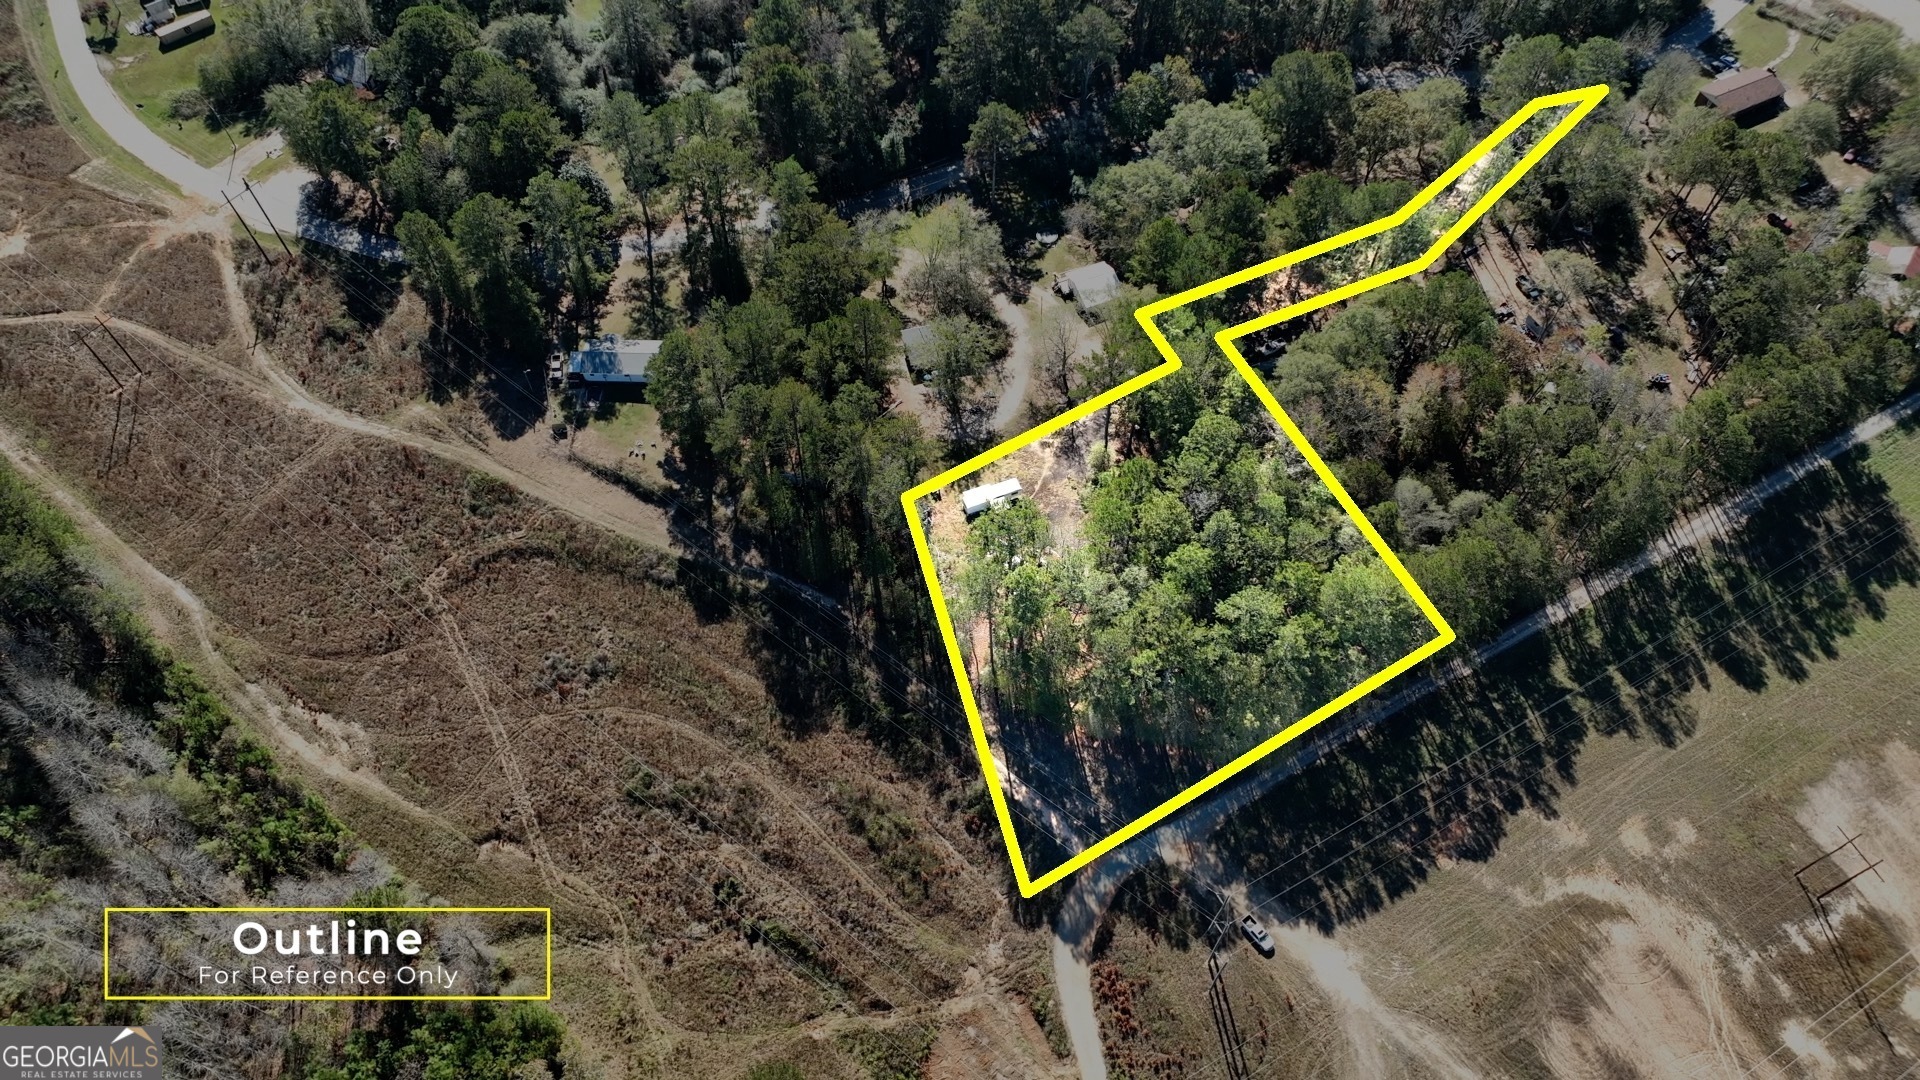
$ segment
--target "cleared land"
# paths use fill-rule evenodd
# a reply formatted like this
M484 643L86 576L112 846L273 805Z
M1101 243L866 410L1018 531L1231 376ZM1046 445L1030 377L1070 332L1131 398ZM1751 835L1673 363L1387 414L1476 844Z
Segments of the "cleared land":
M810 1076L857 1076L870 1061L989 1062L1027 1076L1060 1068L1046 1025L1045 941L983 866L995 866L980 791L959 768L931 781L904 776L872 736L835 717L802 713L767 690L801 656L790 598L761 594L709 566L615 539L501 482L448 462L471 447L421 448L378 439L299 399L218 336L230 237L201 238L65 178L84 158L51 122L2 128L7 295L39 314L0 323L0 436L10 457L77 515L128 585L142 589L168 641L187 651L360 839L445 901L552 903L560 914L556 1006L605 1075L740 1075L762 1060L792 1060ZM313 263L306 275L255 286L281 290L266 348L292 377L375 413L399 409L436 385L409 345L412 305L354 268ZM123 387L70 343L96 306L111 307L130 357L102 352ZM215 280L188 282L204 322L177 321L161 283L172 273L205 274L210 251ZM39 243L95 248L34 263Z

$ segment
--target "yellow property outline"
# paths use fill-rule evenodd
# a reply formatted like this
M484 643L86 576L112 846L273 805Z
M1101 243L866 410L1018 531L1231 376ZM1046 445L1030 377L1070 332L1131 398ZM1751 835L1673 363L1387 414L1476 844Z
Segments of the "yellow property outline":
M103 999L120 1001L470 1001L507 1001L550 1000L552 995L553 936L552 909L547 907L306 907L241 906L233 907L103 907ZM113 914L181 914L264 913L349 913L502 914L542 914L545 922L545 988L542 994L512 995L410 995L388 994L364 995L116 995L111 992L110 923Z
M1606 96L1605 84L1534 98L1394 214L1139 308L1134 314L1165 362L905 492L902 502L969 721L973 739L1022 896L1029 898L1130 839L1456 640L1452 629L1235 346L1237 339L1412 275L1432 265ZM1307 716L1295 722L1039 878L1031 878L1015 834L1010 811L917 508L919 500L988 465L1180 369L1183 361L1153 320L1183 306L1402 225L1485 158L1537 113L1565 106L1576 106L1422 254L1410 261L1223 330L1214 336L1220 348L1434 627L1437 636Z

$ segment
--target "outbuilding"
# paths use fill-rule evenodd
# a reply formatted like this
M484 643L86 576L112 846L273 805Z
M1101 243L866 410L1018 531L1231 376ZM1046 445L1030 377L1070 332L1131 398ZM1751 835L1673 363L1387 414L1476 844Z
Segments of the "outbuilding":
M933 327L923 324L905 327L900 336L905 363L910 374L917 382L932 374L932 363L936 354L937 341Z
M1754 120L1765 119L1784 107L1785 86L1774 71L1767 68L1753 68L1722 76L1700 89L1695 104L1712 107L1728 118Z
M962 506L966 519L970 521L989 510L1004 507L1020 496L1023 490L1019 478L1011 478L962 491Z
M1083 315L1091 315L1100 307L1115 298L1120 290L1120 281L1114 268L1108 263L1101 261L1058 274L1054 284L1055 291L1064 298L1073 300Z
M163 51L210 32L215 28L211 11L198 11L176 19L157 28L155 32L159 46Z
M1874 241L1869 244L1869 265L1871 269L1902 279L1920 279L1920 248L1913 245L1891 245L1883 241Z
M647 385L650 363L661 349L662 340L628 340L616 334L608 334L569 354L565 381L571 386Z

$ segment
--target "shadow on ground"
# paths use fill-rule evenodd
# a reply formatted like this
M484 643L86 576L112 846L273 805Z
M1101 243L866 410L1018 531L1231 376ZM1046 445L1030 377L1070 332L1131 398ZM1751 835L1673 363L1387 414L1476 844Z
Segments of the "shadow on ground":
M1857 451L1783 493L1753 518L1738 538L1645 573L1569 623L1519 646L1281 783L1223 826L1216 840L1296 916L1325 928L1366 916L1419 886L1440 858L1486 860L1498 849L1513 814L1529 808L1552 817L1561 796L1579 781L1579 755L1591 735L1625 735L1677 746L1695 732L1686 692L1724 679L1754 691L1778 679L1801 680L1864 620L1884 618L1886 594L1896 586L1920 584L1920 546L1882 479Z

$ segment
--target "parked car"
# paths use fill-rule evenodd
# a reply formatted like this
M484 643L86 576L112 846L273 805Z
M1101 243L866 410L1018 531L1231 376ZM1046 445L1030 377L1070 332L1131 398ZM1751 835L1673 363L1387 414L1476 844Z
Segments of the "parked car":
M1252 915L1248 914L1239 922L1242 932L1257 951L1264 957L1271 958L1275 953L1275 943L1266 928Z
M1509 302L1503 301L1493 309L1497 321L1501 322L1505 322L1513 319L1515 315L1515 310Z
M1667 245L1662 248L1662 253L1668 261L1677 261L1682 257L1682 252L1677 248L1671 245Z
M1729 54L1723 54L1717 58L1725 71L1736 71L1740 70L1740 65L1736 56Z
M1538 301L1544 294L1544 290L1526 274L1522 273L1516 276L1515 283L1520 292L1530 301Z
M1648 388L1658 390L1668 390L1671 386L1671 376L1666 373L1656 373L1648 378Z

